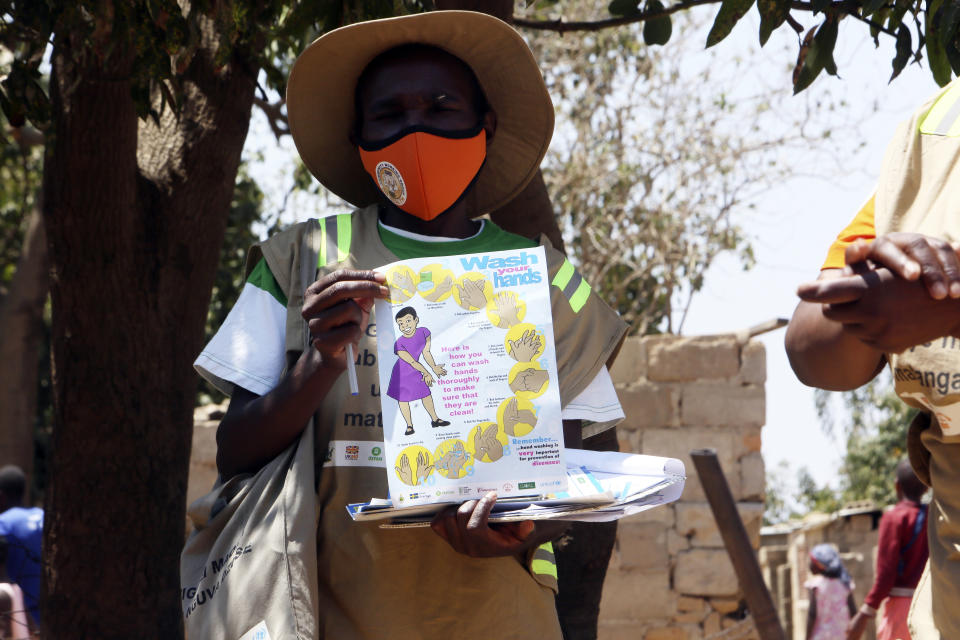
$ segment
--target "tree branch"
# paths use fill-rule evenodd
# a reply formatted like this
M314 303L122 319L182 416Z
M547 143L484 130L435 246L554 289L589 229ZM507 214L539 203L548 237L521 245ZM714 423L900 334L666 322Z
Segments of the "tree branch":
M259 107L266 117L269 125L273 133L278 141L285 135L290 133L289 125L286 114L282 113L282 107L285 103L284 98L275 103L271 103L264 99L259 97L254 97L253 101L256 106Z
M644 11L627 16L591 21L564 22L562 18L554 20L532 20L514 16L511 20L512 24L518 27L559 32L563 33L571 31L597 31L602 29L636 23L663 17L701 5L717 3L721 0L687 0L658 11Z
M719 4L721 0L686 0L657 11L643 11L626 16L598 20L566 22L561 18L554 20L533 20L514 16L510 22L517 27L563 33L575 31L598 31L604 29L657 19L697 6L709 4ZM859 3L848 0L838 0L831 3L830 8L842 14L849 15L882 32L895 37L895 32L858 14ZM795 0L789 4L791 10L814 12L813 3ZM796 30L799 25L788 15L788 22Z

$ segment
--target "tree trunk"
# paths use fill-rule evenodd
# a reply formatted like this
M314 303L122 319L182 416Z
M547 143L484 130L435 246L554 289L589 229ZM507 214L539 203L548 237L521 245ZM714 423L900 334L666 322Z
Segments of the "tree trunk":
M38 207L31 213L15 275L9 292L0 311L0 380L5 381L0 387L0 458L0 464L15 464L23 469L28 478L32 478L34 454L34 432L37 408L38 355L43 337L43 310L48 291L48 274L46 240L41 213ZM29 495L24 502L30 503Z
M128 81L133 60L117 48L104 60L84 45L80 34L58 33L54 45L51 82L54 123L44 171L44 211L50 247L54 416L50 485L46 503L43 616L46 638L177 638L183 634L179 596L178 557L183 542L186 486L190 448L195 379L190 363L201 348L203 327L254 93L257 70L234 62L215 72L209 48L199 50L182 78L183 92L179 119L166 114L159 125L139 123Z

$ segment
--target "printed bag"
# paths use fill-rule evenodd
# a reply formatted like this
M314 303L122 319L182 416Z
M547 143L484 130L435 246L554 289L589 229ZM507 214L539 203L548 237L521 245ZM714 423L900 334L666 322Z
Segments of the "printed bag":
M290 640L317 637L317 607L316 514L314 482L314 429L312 420L299 439L253 476L237 476L191 504L187 512L195 527L182 551L180 564L181 594L187 638L210 640Z
M187 638L194 640L298 640L318 637L318 614L316 537L318 521L315 478L315 426L312 418L298 439L254 475L239 475L215 486L212 491L189 506L188 513L194 527L180 556L181 599ZM290 290L312 282L317 257L316 240L306 233L301 246L300 283L279 278L298 315L303 293L293 296ZM288 330L302 334L287 341L307 346L310 334L304 321L288 324Z

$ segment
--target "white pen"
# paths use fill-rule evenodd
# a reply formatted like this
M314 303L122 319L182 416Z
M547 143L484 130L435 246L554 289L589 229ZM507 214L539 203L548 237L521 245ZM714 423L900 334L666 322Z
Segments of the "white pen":
M352 343L348 343L346 346L347 372L351 395L358 396L358 384L355 363L355 358L354 349Z

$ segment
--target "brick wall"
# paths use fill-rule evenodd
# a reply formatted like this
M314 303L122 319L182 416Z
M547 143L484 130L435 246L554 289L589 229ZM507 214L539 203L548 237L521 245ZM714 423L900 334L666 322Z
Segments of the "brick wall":
M761 451L761 430L765 416L765 350L760 342L741 343L732 335L696 337L652 336L627 340L612 372L627 418L618 428L620 450L679 458L687 467L688 478L682 499L674 505L659 507L620 522L617 543L604 587L600 616L600 640L703 640L739 624L741 601L737 580L688 452L695 448L714 447L755 549L759 546L759 531L762 520L765 477Z

